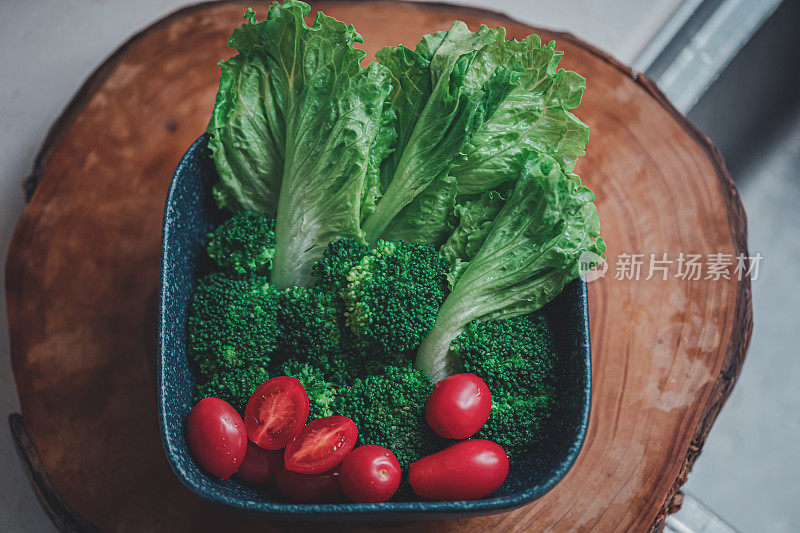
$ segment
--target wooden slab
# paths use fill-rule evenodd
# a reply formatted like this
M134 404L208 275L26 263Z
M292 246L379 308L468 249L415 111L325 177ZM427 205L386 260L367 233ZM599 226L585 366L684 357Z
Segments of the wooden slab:
M228 530L278 530L281 526L205 504L180 485L164 460L156 420L152 355L155 349L156 294L162 210L168 183L179 157L206 126L220 73L216 62L232 54L225 41L250 2L221 2L186 8L158 22L130 40L94 73L51 130L27 187L32 197L18 224L9 253L6 284L12 359L24 420L12 416L12 426L27 465L47 507L66 528L137 531ZM574 468L555 489L532 505L495 517L412 525L413 530L479 531L497 529L639 531L658 526L680 501L679 490L740 370L752 327L749 281L675 280L624 281L613 279L615 260L619 253L746 253L746 224L741 204L718 151L669 104L649 80L571 36L541 30L544 40L554 38L566 55L561 65L587 76L587 90L578 115L592 127L588 155L577 165L580 176L595 190L612 267L605 279L590 284L594 395L588 437ZM414 44L422 34L448 27L454 19L464 20L474 29L481 23L504 26L518 39L537 30L491 12L434 4L319 1L313 6L357 26L369 55L385 44Z

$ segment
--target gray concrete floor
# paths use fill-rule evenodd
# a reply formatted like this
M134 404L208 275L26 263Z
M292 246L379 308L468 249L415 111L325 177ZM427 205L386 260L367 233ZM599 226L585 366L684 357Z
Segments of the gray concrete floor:
M800 324L796 305L800 304L800 233L796 230L800 225L800 32L800 2L785 1L738 55L692 111L688 117L711 137L723 152L743 200L749 222L749 252L763 255L759 279L753 281L754 334L740 379L715 424L684 489L742 532L800 532L800 394L800 349L796 340Z
M800 318L797 307L800 302L800 160L800 107L782 127L773 132L767 146L735 174L749 221L749 248L752 256L758 251L764 257L758 279L753 282L754 332L748 355L740 378L712 430L685 488L738 530L749 532L800 532L800 488L800 355Z

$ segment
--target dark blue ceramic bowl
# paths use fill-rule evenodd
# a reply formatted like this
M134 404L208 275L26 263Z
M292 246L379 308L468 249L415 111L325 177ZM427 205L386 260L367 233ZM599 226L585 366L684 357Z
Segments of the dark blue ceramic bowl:
M554 332L559 358L555 373L557 396L554 413L539 446L520 464L513 467L504 485L493 494L481 500L444 502L406 501L375 504L294 504L281 501L276 495L251 489L233 480L222 480L205 473L192 458L185 436L185 421L192 407L194 380L186 356L186 331L188 303L197 277L209 267L204 251L206 233L221 219L211 200L210 187L216 179L215 169L208 155L207 140L204 135L192 145L181 160L173 176L166 203L163 225L160 289L158 380L158 416L164 447L169 463L181 482L193 492L211 502L276 519L314 520L412 520L486 515L510 510L539 498L561 480L574 462L583 443L589 419L591 388L589 329L586 284L579 279L568 285L560 296L546 307L545 311Z

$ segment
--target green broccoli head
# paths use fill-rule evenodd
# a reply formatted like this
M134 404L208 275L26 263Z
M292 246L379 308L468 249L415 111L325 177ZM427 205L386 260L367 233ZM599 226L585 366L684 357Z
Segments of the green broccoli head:
M470 324L462 334L453 341L451 349L466 372L474 373L482 378L487 384L492 395L516 393L521 390L535 390L549 375L555 358L550 329L544 316L540 313L529 315Z
M283 357L312 363L325 373L340 372L344 355L340 346L341 342L340 316L342 311L335 297L327 293L312 289L296 287L279 292L278 319L280 334L280 349Z
M222 270L229 270L239 275L254 273L263 274L270 272L275 249L275 221L263 214L247 211L243 211L235 214L219 226L209 235L210 241L207 247L208 255Z
M337 386L326 379L324 372L313 364L293 360L289 360L282 364L277 375L286 375L298 379L304 387L309 398L310 409L309 420L330 416L337 414L332 408L337 396Z
M355 422L359 432L359 444L374 444L386 447L394 452L403 469L407 469L410 463L443 447L443 440L430 429L425 420L424 413L426 403L433 387L423 372L415 370L410 366L405 367L385 366L381 373L356 380L349 386L340 390L334 403L334 411L338 414L348 416Z
M249 399L257 387L269 378L267 370L263 366L252 365L246 367L213 373L207 376L207 380L197 385L195 401L208 397L216 397L226 401L242 414Z
M540 442L543 427L549 416L553 401L553 391L551 386L545 384L535 390L525 394L493 396L492 401L492 409L486 425L476 434L476 438L482 438L493 441L502 446L508 455L510 462L514 463L527 454L536 443Z
M425 243L413 244L380 242L375 250L371 250L357 239L347 238L332 242L313 270L317 281L315 290L330 296L331 306L339 313L338 323L343 324L340 342L342 358L337 370L349 379L378 373L384 364L405 366L411 357L408 352L416 347L435 321L435 316L448 288L446 280L446 264L431 245Z
M348 272L346 282L341 294L344 301L345 324L352 334L356 345L362 352L374 355L391 364L403 364L408 357L405 353L416 348L433 326L436 316L448 290L447 273L447 264L430 243L380 242Z
M544 316L540 312L531 315L473 323L452 343L451 348L466 372L473 372L487 382L492 398L492 410L488 421L476 436L495 441L505 449L511 462L515 462L535 445L540 439L543 426L551 412L554 394L549 378L555 356L550 329Z
M196 289L191 299L188 323L188 354L196 362L201 373L207 374L252 366L266 368L278 343L278 325L277 318L278 294L265 277L256 276L244 278L237 278L225 273L212 273L198 281Z
M330 243L323 256L313 267L313 274L316 280L315 288L338 297L345 287L348 273L357 264L369 253L369 248L356 238L342 238Z

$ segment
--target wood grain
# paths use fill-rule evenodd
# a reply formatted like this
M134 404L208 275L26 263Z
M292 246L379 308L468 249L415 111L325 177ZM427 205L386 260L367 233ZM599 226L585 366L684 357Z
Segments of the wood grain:
M31 199L17 226L8 257L6 283L12 362L29 441L51 486L43 491L59 494L65 506L102 530L141 531L284 529L288 527L207 505L182 487L170 471L161 448L155 414L155 394L151 360L155 347L156 298L161 218L167 185L180 155L204 129L216 90L219 60L231 55L225 40L250 2L219 2L186 8L151 26L125 44L92 75L50 132L26 187ZM680 488L740 370L753 326L748 280L616 280L612 269L604 279L590 284L594 390L589 434L576 464L563 481L539 501L511 513L476 519L413 524L413 530L461 531L551 529L555 530L640 531L659 526L680 501ZM746 254L746 222L741 203L719 152L668 103L652 82L572 36L532 28L495 13L446 5L382 2L319 1L313 6L357 26L370 57L383 44L414 44L422 34L448 27L453 20L507 27L510 36L520 38L534 31L566 52L562 65L588 78L584 101L576 114L591 126L591 141L576 171L596 193L612 268L619 253ZM358 524L346 529L370 530L376 525ZM295 523L302 530L320 527Z

